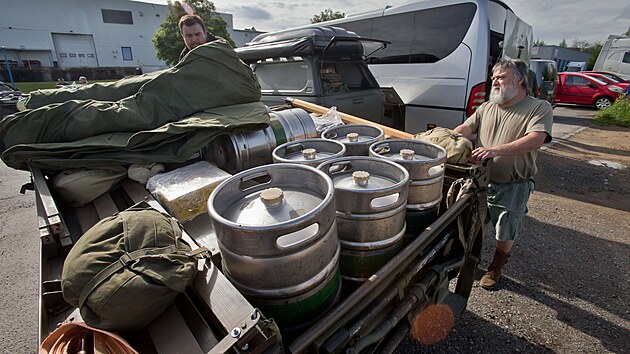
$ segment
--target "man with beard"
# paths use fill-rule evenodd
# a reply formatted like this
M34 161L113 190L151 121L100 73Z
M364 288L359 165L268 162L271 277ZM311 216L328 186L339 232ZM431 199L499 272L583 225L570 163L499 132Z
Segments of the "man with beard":
M503 266L507 263L513 244L519 233L522 221L527 211L527 202L534 188L532 177L537 173L536 161L537 151L544 143L551 141L553 114L552 108L548 102L528 96L529 89L527 77L528 69L525 62L518 60L501 60L492 69L492 85L489 102L485 102L461 125L455 128L456 132L466 137L476 134L477 138L471 157L472 162L481 163L485 160L490 160L488 165L489 181L487 193L487 221L493 223L496 231L496 251L487 271L480 281L480 286L486 289L494 289L498 283Z
M180 54L179 60L181 61L189 51L200 45L217 39L215 36L207 32L203 21L198 15L184 15L179 21L178 25L185 44L185 47Z

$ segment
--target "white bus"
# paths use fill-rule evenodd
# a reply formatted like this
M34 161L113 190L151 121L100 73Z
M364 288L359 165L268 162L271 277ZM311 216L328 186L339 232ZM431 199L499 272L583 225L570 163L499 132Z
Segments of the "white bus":
M357 33L361 37L378 39L391 42L385 49L375 52L368 60L370 70L385 93L386 105L386 120L381 122L412 133L424 131L435 126L452 128L462 123L484 101L489 90L489 70L499 58L519 58L529 63L532 43L532 27L519 19L507 5L500 1L492 0L426 0L359 14L340 19L317 24L338 26Z
M606 71L611 72L620 76L627 80L630 80L630 37L626 36L610 35L602 48L594 66L593 70L598 71Z

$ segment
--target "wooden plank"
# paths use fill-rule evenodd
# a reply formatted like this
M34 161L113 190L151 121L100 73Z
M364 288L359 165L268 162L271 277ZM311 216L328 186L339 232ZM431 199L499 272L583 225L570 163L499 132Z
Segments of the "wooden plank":
M82 234L83 234L93 226L99 221L99 217L96 211L95 207L91 202L85 205L74 209L75 214Z
M96 210L97 216L98 214L99 219L103 219L112 215L119 211L109 193L105 193L93 201L93 204Z
M249 316L253 313L254 308L213 264L211 267L204 267L203 271L197 275L193 283L193 289L204 304L211 310L213 314L223 327L225 331L229 333L232 329L241 325L241 321Z
M149 325L147 329L155 347L159 353L177 353L202 354L203 352L189 328L174 304L172 304L164 313Z
M364 119L344 113L338 112L340 117L345 123L358 124L367 124L381 128L384 132L388 136L396 138L411 139L413 136L413 134L408 133ZM290 104L294 107L303 109L307 111L319 114L323 114L329 111L329 108L317 105L313 103L308 102L298 99L291 99Z

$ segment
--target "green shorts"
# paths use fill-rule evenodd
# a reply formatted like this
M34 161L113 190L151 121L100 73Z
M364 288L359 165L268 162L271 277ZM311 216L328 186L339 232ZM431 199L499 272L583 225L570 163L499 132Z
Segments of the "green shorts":
M523 218L528 212L527 205L530 195L534 190L534 181L530 179L528 180L497 184L498 183L489 183L487 193L487 198L488 210L486 219L494 225L496 232L496 239L499 241L505 241L514 240L518 237L521 227Z

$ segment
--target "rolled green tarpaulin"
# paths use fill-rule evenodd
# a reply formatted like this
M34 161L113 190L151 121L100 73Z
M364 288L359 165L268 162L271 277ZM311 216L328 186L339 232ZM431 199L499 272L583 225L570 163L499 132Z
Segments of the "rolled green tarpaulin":
M103 134L117 132L136 132L154 129L168 123L177 121L194 113L221 106L227 106L260 101L260 87L250 67L243 63L225 40L218 40L196 47L183 60L174 67L161 72L145 82L135 94L115 102L91 100L71 100L63 103L51 104L32 110L27 110L5 117L0 123L0 147L3 151L15 145L71 142Z
M155 129L136 132L121 132L107 133L71 142L40 144L24 144L16 145L3 152L2 158L6 165L15 169L28 170L28 164L47 170L61 170L130 164L169 163L181 163L187 161L220 134L246 130L251 131L265 128L270 123L266 106L260 102L242 104L215 108L199 112L178 121L169 123Z
M56 89L44 89L31 92L25 104L27 109L35 109L49 104L65 102L69 100L87 100L91 99L101 101L117 101L133 95L140 90L143 85L167 69L140 75L127 77L116 81L90 84Z

